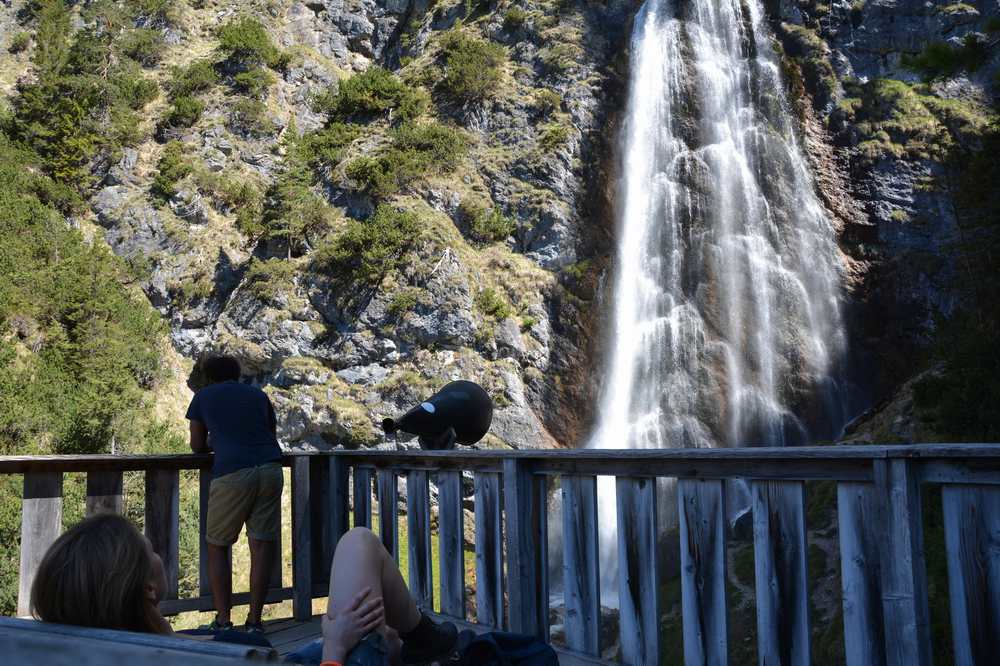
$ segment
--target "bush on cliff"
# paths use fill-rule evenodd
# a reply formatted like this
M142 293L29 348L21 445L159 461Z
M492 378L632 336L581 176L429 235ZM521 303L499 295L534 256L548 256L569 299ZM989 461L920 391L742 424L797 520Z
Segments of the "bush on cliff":
M345 230L316 253L315 262L320 269L348 282L378 283L386 273L397 268L419 233L419 221L416 213L397 209L387 204L381 204L369 218L362 221L350 220Z
M276 47L272 41L264 25L255 17L246 16L228 21L218 29L219 49L230 62L245 68L263 65L279 70L285 69L290 61L290 56Z
M473 102L484 98L491 94L499 87L506 55L502 46L467 34L459 30L451 30L441 39L441 46L445 61L443 78L440 84L442 91L453 100L460 103Z
M314 107L317 111L329 113L331 121L342 121L351 119L365 120L397 109L400 119L410 120L426 112L428 101L425 94L421 89L408 86L392 73L378 66L371 66L363 72L356 74L341 81L336 92L328 92L317 97L314 101Z

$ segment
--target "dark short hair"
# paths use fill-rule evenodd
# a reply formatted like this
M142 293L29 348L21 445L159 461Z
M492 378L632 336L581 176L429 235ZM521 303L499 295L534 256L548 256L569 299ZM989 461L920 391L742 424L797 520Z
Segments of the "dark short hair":
M202 363L202 371L207 380L212 383L216 383L231 380L239 380L241 375L241 368L239 362L235 357L226 355L207 357Z

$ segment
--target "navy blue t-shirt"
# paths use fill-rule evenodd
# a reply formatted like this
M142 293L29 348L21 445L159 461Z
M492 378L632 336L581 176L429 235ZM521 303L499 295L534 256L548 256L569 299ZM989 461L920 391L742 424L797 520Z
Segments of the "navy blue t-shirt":
M274 434L276 419L273 407L267 395L257 387L235 381L227 381L204 387L195 394L187 411L186 418L199 421L205 425L208 431L208 442L215 454L212 477L218 477L242 469L280 460L281 452Z

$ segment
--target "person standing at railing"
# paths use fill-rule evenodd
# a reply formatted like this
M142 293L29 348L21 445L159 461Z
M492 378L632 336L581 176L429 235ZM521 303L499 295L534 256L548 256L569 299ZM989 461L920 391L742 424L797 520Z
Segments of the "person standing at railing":
M206 539L208 551L208 573L217 615L209 627L214 630L231 629L232 568L229 553L245 523L250 551L250 604L245 626L247 631L263 632L261 615L280 533L280 507L283 478L280 461L281 451L276 438L276 416L269 398L260 388L239 382L241 370L238 360L230 356L216 356L203 360L200 368L209 384L195 393L186 415L190 422L190 446L194 453L214 451L214 459L207 514Z

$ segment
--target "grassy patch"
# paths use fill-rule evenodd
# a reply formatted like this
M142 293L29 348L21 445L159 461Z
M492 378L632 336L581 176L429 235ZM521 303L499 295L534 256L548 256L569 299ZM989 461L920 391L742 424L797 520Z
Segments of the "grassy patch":
M926 81L954 76L963 71L974 72L983 66L991 57L990 47L978 34L972 33L965 36L960 47L953 46L946 42L931 42L919 53L915 55L904 54L901 61L903 66L919 74Z

